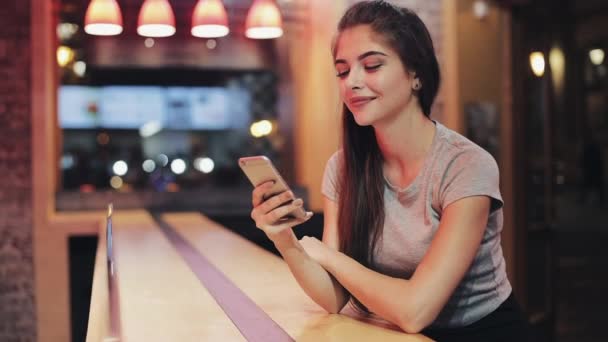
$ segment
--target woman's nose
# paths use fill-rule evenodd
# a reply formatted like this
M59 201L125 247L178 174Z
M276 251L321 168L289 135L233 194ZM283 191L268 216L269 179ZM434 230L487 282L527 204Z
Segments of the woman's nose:
M358 89L362 88L363 79L362 76L361 72L355 68L354 68L348 73L346 81L346 86L351 89Z

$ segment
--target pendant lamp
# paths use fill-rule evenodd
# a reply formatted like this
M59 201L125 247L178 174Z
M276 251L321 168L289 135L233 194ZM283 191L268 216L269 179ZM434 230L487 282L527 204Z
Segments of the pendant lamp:
M139 35L147 37L168 37L173 35L176 31L174 13L168 0L145 0L139 13L138 24L137 31Z
M117 35L121 33L123 29L122 22L122 17L120 8L115 0L92 0L87 9L85 16L85 24L84 28L85 32L92 35L109 36Z
M221 0L199 0L194 10L192 18L192 25L191 34L196 37L207 38L216 38L225 36L229 33L228 22L228 18L224 7Z
M247 15L245 35L249 38L256 39L268 39L277 38L283 35L281 14L276 4L273 0L255 0Z

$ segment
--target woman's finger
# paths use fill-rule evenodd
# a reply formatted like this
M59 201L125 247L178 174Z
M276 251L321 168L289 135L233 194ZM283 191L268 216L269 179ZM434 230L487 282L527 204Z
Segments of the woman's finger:
M292 218L284 219L279 221L278 224L271 225L266 232L270 234L275 234L279 233L285 229L290 229L297 225L307 221L312 217L312 212L307 212L307 214L305 218Z
M264 197L267 191L274 185L274 181L267 181L255 187L252 193L252 203L253 207L257 207L259 205L264 201Z
M291 213L303 205L303 201L300 199L295 199L292 203L282 206L280 206L269 212L264 216L268 218L268 221L272 222L276 222L285 216Z
M265 201L259 205L260 212L265 214L282 205L294 199L294 194L290 191L285 191L270 198Z

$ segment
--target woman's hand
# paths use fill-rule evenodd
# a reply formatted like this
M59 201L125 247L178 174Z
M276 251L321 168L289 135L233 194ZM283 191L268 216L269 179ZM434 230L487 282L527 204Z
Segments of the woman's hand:
M255 222L257 227L264 231L270 239L274 241L274 239L277 235L285 230L293 227L306 221L312 217L312 212L307 212L305 218L299 218L289 217L288 215L303 205L303 200L299 198L294 200L294 194L289 190L266 199L264 197L269 189L271 189L274 183L270 181L257 186L253 191L252 198L253 209L251 213L251 217Z
M321 266L327 270L329 266L332 259L332 255L337 252L336 251L321 241L314 237L304 236L300 241L300 245L304 248L305 252L314 260L318 262Z

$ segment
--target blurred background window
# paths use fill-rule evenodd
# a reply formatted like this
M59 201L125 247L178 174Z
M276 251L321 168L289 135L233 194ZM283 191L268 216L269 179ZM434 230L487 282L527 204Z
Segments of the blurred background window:
M120 70L113 72L106 71L103 84L74 85L62 84L58 91L58 108L59 124L63 132L62 154L61 159L62 189L89 191L112 189L123 191L137 190L176 191L185 187L192 189L211 185L236 186L244 179L240 176L236 160L241 155L260 154L276 156L278 152L265 136L271 134L276 117L275 107L276 95L276 76L270 71L243 72L223 71L178 71L160 70L155 72L157 76L125 77L130 71ZM253 135L250 128L264 119L270 127L257 136ZM162 77L167 73L183 73L185 82L165 83L170 77ZM140 84L126 84L122 79L138 80ZM132 74L145 74L134 70ZM113 73L117 80L112 81Z

